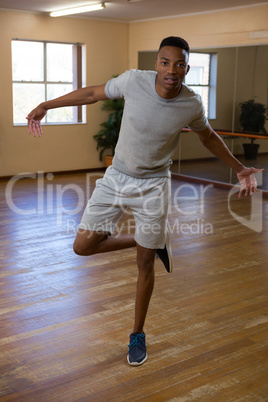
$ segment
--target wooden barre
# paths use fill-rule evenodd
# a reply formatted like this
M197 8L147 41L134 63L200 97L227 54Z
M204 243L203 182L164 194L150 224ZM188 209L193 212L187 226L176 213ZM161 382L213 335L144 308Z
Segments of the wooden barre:
M217 130L214 131L218 133L216 134L223 135L232 136L248 138L263 139L268 139L268 134L267 136L263 135L258 135L246 133L239 133ZM193 130L185 128L180 132L188 132Z

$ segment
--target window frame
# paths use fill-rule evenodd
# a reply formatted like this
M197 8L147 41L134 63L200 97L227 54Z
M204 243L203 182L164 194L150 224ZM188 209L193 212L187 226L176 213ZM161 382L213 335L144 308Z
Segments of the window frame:
M197 50L193 51L191 51L191 54L202 54L209 55L209 65L208 84L195 84L187 83L186 85L193 89L193 91L195 87L201 87L208 88L208 119L216 119L216 101L217 79L217 53L209 52L201 52Z
M24 80L14 80L12 72L12 94L13 92L13 84L40 84L44 85L44 89L45 97L44 101L47 101L48 85L66 84L70 85L71 84L73 88L72 91L83 87L83 63L84 59L83 54L84 44L75 42L65 42L45 40L24 39L18 38L13 38L11 41L11 47L13 42L17 41L20 42L35 42L43 44L43 74L44 81ZM47 81L47 44L51 44L68 45L73 45L73 81ZM42 120L43 125L68 125L85 123L85 114L83 111L83 106L73 106L73 122L47 122L47 114L45 117L43 121ZM14 123L14 104L13 102L12 107L13 125L18 126L27 125L27 121L24 123ZM13 70L13 59L11 65Z

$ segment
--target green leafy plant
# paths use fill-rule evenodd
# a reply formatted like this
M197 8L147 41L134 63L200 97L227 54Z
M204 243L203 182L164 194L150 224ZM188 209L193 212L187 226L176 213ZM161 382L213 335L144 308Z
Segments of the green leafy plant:
M240 122L242 129L242 131L252 133L261 133L266 135L265 122L266 117L265 114L266 110L265 105L256 102L252 99L239 104L241 111L240 118ZM251 137L251 143L253 143L255 139Z
M103 128L93 137L97 142L97 150L100 151L99 156L100 160L103 161L103 154L105 150L110 150L113 157L116 145L119 137L119 133L120 129L124 106L124 99L108 99L103 101L102 110L109 111L113 111L109 115L107 121L102 123L101 125Z

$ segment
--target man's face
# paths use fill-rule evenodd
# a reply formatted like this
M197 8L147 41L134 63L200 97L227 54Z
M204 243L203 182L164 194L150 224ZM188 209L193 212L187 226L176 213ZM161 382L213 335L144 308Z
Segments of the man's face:
M169 99L177 96L181 88L182 83L184 79L190 68L188 64L188 53L183 49L171 46L164 46L159 51L157 60L155 63L155 67L157 72L156 83L156 90L159 95L164 98Z

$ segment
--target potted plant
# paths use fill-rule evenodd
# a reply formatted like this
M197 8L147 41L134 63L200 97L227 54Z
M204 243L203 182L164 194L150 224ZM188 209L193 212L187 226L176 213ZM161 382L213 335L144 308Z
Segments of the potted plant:
M239 104L241 111L240 118L240 122L242 129L242 131L250 133L258 133L267 134L265 128L265 117L266 119L265 112L266 112L265 105L256 102L252 99ZM255 138L251 138L251 142L243 144L245 156L246 159L256 159L259 147L259 144L254 144Z
M102 162L104 156L106 161L106 165L109 166L114 155L116 145L118 140L121 123L123 113L124 105L124 99L108 99L103 101L102 110L112 111L109 115L107 121L102 123L101 125L103 128L93 137L97 142L97 150L100 151L99 157ZM110 155L103 155L106 150L110 151Z

